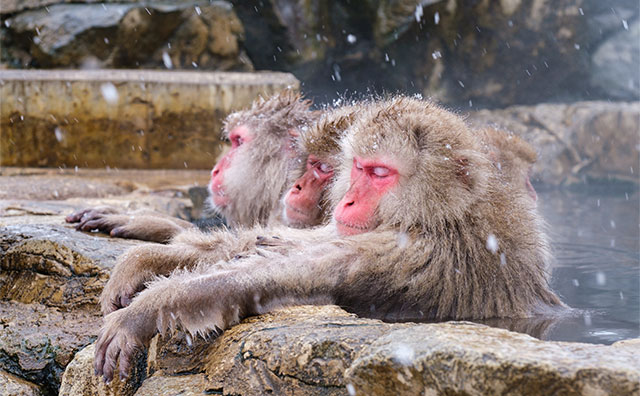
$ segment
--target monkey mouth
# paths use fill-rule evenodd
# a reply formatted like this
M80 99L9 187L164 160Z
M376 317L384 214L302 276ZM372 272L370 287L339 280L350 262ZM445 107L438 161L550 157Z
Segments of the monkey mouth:
M217 187L210 183L209 187L210 197L214 205L218 207L224 207L228 205L229 201L229 197L225 195L221 185Z
M359 224L347 223L343 221L336 219L337 226L339 234L346 236L350 235L354 235L364 233L370 231L372 228L371 224Z
M288 221L294 223L306 223L310 221L310 216L308 212L299 209L295 207L285 203L285 215Z

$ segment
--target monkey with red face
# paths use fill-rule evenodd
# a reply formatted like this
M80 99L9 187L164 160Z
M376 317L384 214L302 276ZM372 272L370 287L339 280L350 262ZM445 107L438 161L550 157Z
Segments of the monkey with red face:
M340 149L339 142L344 132L353 121L356 116L358 109L365 104L361 103L336 108L324 111L318 121L301 134L299 141L301 146L300 151L307 153L307 161L305 167L298 171L298 176L284 197L284 213L285 223L291 227L302 228L326 223L330 218L331 213L328 190L334 175L334 169L340 164Z
M121 376L129 370L133 351L146 345L155 333L179 327L193 334L202 334L227 328L246 316L266 312L278 306L306 303L334 303L360 315L385 319L483 319L501 317L517 318L558 313L567 308L548 286L549 247L538 216L525 189L504 181L477 137L459 117L429 102L412 98L398 97L373 103L362 109L342 140L342 159L330 192L335 208L330 225L308 230L278 230L278 238L265 237L269 250L251 250L225 261L211 261L206 250L225 237L246 243L256 235L254 230L242 231L229 238L217 231L209 235L186 234L175 242L201 247L174 257L177 261L196 261L196 267L153 282L125 308L108 314L96 345L95 371L110 380L119 355Z
M233 113L225 119L224 137L230 140L231 148L214 167L209 187L212 207L223 216L230 227L248 227L258 224L278 223L281 219L280 197L292 182L292 170L307 156L297 150L296 140L299 133L317 118L318 113L310 110L310 102L301 98L299 94L286 90L267 99L259 98L252 104L251 108ZM108 233L112 236L166 243L179 232L196 228L190 222L150 210L139 210L128 214L111 207L98 207L79 210L67 216L66 222L77 223L76 229L86 231L96 229Z
M293 162L296 168L288 173L295 180L283 199L282 209L271 211L270 228L256 227L251 230L242 228L242 232L234 233L222 232L209 237L196 232L178 235L171 244L161 249L154 246L140 246L132 249L118 261L101 296L102 312L106 314L128 305L135 294L143 289L145 284L160 275L167 276L176 269L192 268L205 257L210 261L229 260L234 256L267 248L276 249L283 242L274 238L265 238L265 235L277 236L282 233L289 234L288 230L272 229L273 225L281 222L291 227L302 228L316 226L328 220L330 212L328 188L333 178L333 168L339 164L340 152L339 140L343 132L353 120L356 107L346 107L324 111L319 121L306 128L302 128L295 153L308 153L307 161ZM219 162L213 170L211 187L214 203L226 211L244 200L238 199L229 201L225 199L228 195L216 193L228 188L221 175L230 168L241 169L246 166L251 169L258 165L242 158L250 154L255 146L244 151L242 146L248 144L246 137L252 138L244 131L230 126L229 137L233 144L232 151ZM279 212L283 218L273 220ZM239 119L255 119L245 115ZM239 189L231 194L237 196Z

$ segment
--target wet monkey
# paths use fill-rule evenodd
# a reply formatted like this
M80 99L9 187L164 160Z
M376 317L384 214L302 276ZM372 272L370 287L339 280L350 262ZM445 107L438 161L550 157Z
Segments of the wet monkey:
M535 203L537 200L537 194L530 180L532 168L537 159L537 155L533 147L523 139L509 132L493 127L487 127L477 131L488 152L489 157L504 177L506 182L515 183L523 188Z
M281 213L282 217L270 222L267 228L257 227L250 231L246 229L236 234L227 232L217 233L214 242L210 239L201 244L183 243L184 235L176 236L174 242L166 247L142 246L130 250L116 265L112 271L110 280L103 291L101 298L102 312L106 314L128 305L135 294L143 289L145 284L158 275L167 276L177 268L192 268L205 255L210 261L227 260L239 254L266 248L273 249L281 242L271 238L264 238L265 235L277 235L287 230L272 230L274 225L283 224L293 227L300 228L315 226L328 221L331 212L327 189L333 178L333 168L339 165L340 157L340 139L344 131L352 122L357 111L363 105L357 105L325 110L317 122L301 130L296 151L304 154L299 161L294 162L296 169L290 171L291 187L282 200L282 207L271 215ZM214 183L220 163L224 166L224 158L213 170ZM233 129L229 137L234 140ZM214 195L213 200L219 199Z
M112 376L119 356L121 376L129 371L133 350L146 346L154 334L178 327L194 335L227 328L247 316L266 312L276 307L297 304L337 304L362 316L386 319L481 319L505 317L515 318L557 314L567 308L548 286L549 246L538 215L527 194L514 192L519 186L503 182L480 140L459 117L428 101L404 97L395 97L374 103L361 110L341 142L342 158L329 194L335 208L330 223L323 227L302 230L279 229L262 236L267 250L250 248L243 252L241 244L256 240L255 230L239 231L230 237L219 231L210 234L182 233L174 242L192 248L170 258L193 268L153 281L127 307L108 314L96 345L95 370L109 380ZM239 244L235 250L242 252L225 260L212 260L207 251L225 238Z
M279 199L292 181L289 175L297 162L304 159L304 155L297 150L296 139L301 130L316 119L319 113L310 110L310 102L301 98L299 94L286 90L267 99L257 98L250 108L230 114L225 121L224 135L231 143L231 148L218 162L213 169L209 188L212 207L223 216L231 227L248 226L280 221ZM66 217L66 222L77 223L76 229L87 231L94 229L110 233L110 236L145 240L166 243L177 233L195 227L188 222L150 210L142 210L127 214L109 206L79 210Z
M317 122L301 134L299 142L301 151L307 153L307 159L304 167L298 170L298 176L283 198L283 216L287 225L300 228L318 225L327 221L330 217L330 205L328 197L328 191L334 175L334 169L339 165L340 157L340 140L344 132L353 121L359 108L367 104L361 103L325 110Z

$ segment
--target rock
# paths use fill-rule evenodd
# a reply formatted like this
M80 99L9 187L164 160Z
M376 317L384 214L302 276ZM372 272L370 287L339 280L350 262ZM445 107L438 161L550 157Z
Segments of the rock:
M121 381L117 375L109 385L105 384L103 379L94 375L93 362L95 350L95 345L91 344L77 353L72 361L65 370L59 392L59 396L93 396L97 395L102 396L132 396L140 385L144 376L144 366L134 366L133 373L127 381ZM157 395L163 395L166 393L157 393ZM141 356L140 361L145 361Z
M592 182L620 181L634 184L638 183L638 169L640 147L638 143L638 130L640 130L640 102L625 103L591 102L579 102L574 104L541 104L534 106L515 106L499 110L482 110L469 114L469 120L476 126L491 124L504 128L522 136L531 143L539 153L538 161L534 167L533 179L546 184L563 185Z
M24 71L0 70L0 92L3 99L0 105L0 126L3 132L0 138L0 166L11 166L95 167L112 169L134 167L138 168L211 169L222 146L219 136L223 118L232 111L249 105L259 95L270 95L289 87L297 90L298 82L292 75L280 73L224 73L102 70L98 71Z
M161 68L252 71L253 67L240 46L244 34L242 25L233 11L231 4L226 2L183 1L172 5L151 2L145 5L136 2L125 4L53 4L48 7L25 11L6 19L5 24L7 31L5 38L10 44L8 61L25 66L47 67Z
M75 309L86 307L96 308L99 295L117 258L128 248L142 242L95 236L76 231L69 226L33 225L13 225L4 227L0 233L0 267L3 271L0 275L0 298L28 304L37 302L69 312Z
M208 393L209 388L204 374L195 374L172 377L160 376L153 376L144 381L143 385L135 392L135 396L154 396L158 395L175 396L199 396Z
M110 238L76 231L70 226L43 224L17 224L4 226L0 230L0 329L0 368L40 385L47 394L55 394L60 383L63 371L78 350L95 340L101 323L101 317L97 306L99 296L117 257L130 247L142 242ZM63 216L57 216L59 224L63 224ZM42 218L48 214L39 214Z
M603 91L605 95L613 98L625 100L640 100L640 73L638 66L640 59L640 22L636 21L625 23L626 29L617 33L600 45L594 53L591 60L592 64L591 84Z
M393 324L358 318L334 306L302 306L283 309L245 320L211 341L194 340L192 348L185 344L182 336L176 335L166 340L155 338L149 351L149 372L154 374L144 380L136 395L172 394L183 388L189 394L207 394L244 395L267 394L378 395L400 394L413 395L450 393L475 395L505 393L523 395L536 395L553 391L564 394L601 394L634 395L640 390L640 364L637 360L637 342L627 341L610 346L574 343L541 341L527 335L467 322L453 322L433 324ZM104 393L85 380L76 378L76 382L89 385L66 395L108 395L125 393ZM92 361L76 359L69 367L83 366L88 375Z
M637 351L630 349L620 350L610 346L541 341L526 335L469 323L452 323L419 326L391 331L373 342L345 373L345 381L353 386L356 395L382 395L391 393L408 395L429 394L452 394L481 395L506 393L516 395L562 394L589 394L634 395L640 391L640 364L637 358Z
M0 302L0 358L0 367L18 376L41 386L46 394L56 394L64 370L79 349L95 340L101 321L101 317L96 310L79 310L68 312L36 303L27 304L5 300Z
M2 370L0 370L0 394L7 396L41 396L42 394L41 390L35 385Z

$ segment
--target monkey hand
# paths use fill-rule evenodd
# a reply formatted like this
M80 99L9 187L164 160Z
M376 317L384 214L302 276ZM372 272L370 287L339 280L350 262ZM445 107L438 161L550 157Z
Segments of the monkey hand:
M115 214L122 213L119 209L109 206L97 206L97 207L78 210L70 214L65 217L65 221L68 223L82 223L85 219L89 219L94 217L98 215Z
M104 318L104 323L96 343L94 359L95 374L104 378L107 383L113 379L116 364L119 358L119 374L121 379L125 379L130 371L136 351L147 345L156 332L156 310L146 310L144 304L139 304L112 313Z
M190 223L182 220L169 218L162 214L124 214L118 213L116 209L105 207L75 212L65 218L67 222L78 222L76 229L82 231L98 230L107 233L112 237L116 237L128 239L135 239L161 243L167 243L175 235L184 230L193 227Z

